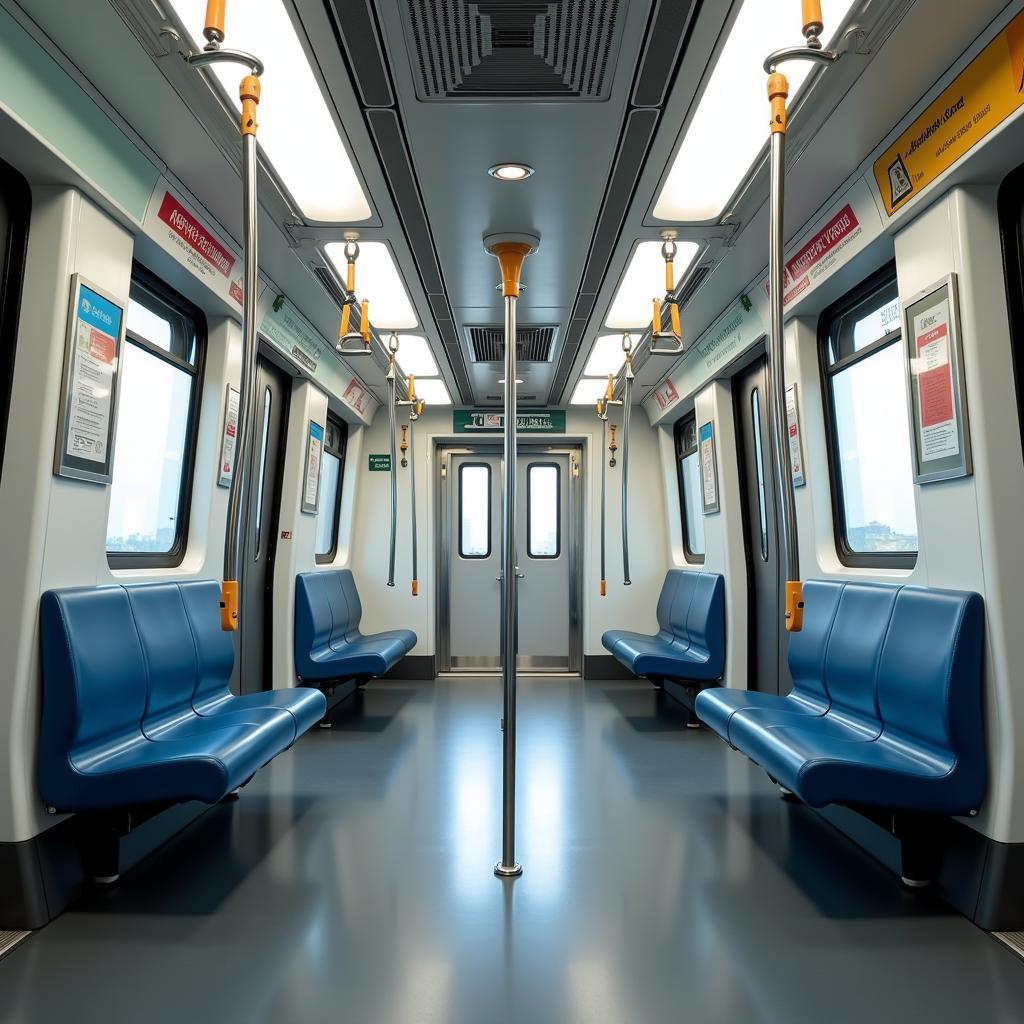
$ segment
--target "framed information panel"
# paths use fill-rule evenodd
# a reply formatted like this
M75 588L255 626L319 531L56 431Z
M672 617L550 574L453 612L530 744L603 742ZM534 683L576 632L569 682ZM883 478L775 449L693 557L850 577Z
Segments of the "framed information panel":
M951 274L911 299L904 305L904 333L909 369L908 373L915 483L926 483L960 477L973 473L961 347L957 283L956 274Z
M104 484L110 484L112 474L120 369L125 333L124 305L121 301L76 274L72 278L58 426L53 469L57 475Z
M321 465L324 436L324 427L310 419L308 423L308 428L303 479L303 487L301 507L301 512L313 514L318 513Z
M709 421L700 426L698 434L698 445L702 487L702 510L705 515L718 512L719 508L717 464L713 422Z

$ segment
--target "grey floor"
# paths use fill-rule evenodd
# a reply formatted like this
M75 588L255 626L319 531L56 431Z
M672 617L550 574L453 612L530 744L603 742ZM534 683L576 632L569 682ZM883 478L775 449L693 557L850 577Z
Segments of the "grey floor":
M709 734L685 730L680 710L644 684L531 679L521 683L519 809L522 879L505 883L492 877L500 839L499 683L443 679L435 684L377 683L338 712L335 730L314 732L255 779L237 804L217 807L124 878L114 891L92 897L25 942L0 962L0 1021L51 1022L355 1022L361 1024L663 1024L670 1022L999 1022L1024 1021L1024 961L944 906L908 897L892 877L803 807L784 804L763 775Z

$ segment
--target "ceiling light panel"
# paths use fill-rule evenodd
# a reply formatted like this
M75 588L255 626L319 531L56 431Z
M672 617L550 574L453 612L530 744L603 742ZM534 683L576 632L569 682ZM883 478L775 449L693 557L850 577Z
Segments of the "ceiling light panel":
M800 42L796 8L781 18L779 5L761 0L744 0L695 112L654 209L655 218L675 222L705 221L719 218L768 139L769 106L765 89L766 78L762 65L767 55L777 49ZM835 39L855 0L822 0L823 20ZM786 64L782 70L789 81L791 100L811 70L812 64L803 61Z
M399 348L396 358L401 369L406 376L413 375L417 377L438 377L438 368L427 340L420 335L399 335Z
M664 299L664 261L661 254L662 241L645 241L637 245L608 313L605 326L612 329L625 330L639 330L651 323L653 312L652 303L655 298ZM676 283L681 283L688 272L699 250L697 242L681 241L677 243L677 252L674 263Z
M595 341L584 371L584 376L595 377L599 376L605 377L609 374L617 374L625 360L625 353L622 347L622 334L617 334L600 336Z
M601 379L581 378L577 384L571 398L571 405L593 405L605 395L607 384L606 380Z
M423 399L428 406L443 406L451 404L451 399L444 381L439 379L416 379L416 390L417 398Z
M419 323L388 245L382 242L367 242L359 241L360 252L356 265L356 293L359 299L369 301L370 321L373 327L385 330L397 330L413 328ZM347 264L344 253L345 242L336 242L325 245L324 252L344 282Z
M265 63L258 114L260 146L306 218L317 221L350 223L370 219L372 212L318 82L282 0L249 0L243 5L229 5L225 47L249 52ZM200 49L207 0L170 0L192 39L193 49ZM239 111L238 87L244 69L234 65L217 64L211 69Z

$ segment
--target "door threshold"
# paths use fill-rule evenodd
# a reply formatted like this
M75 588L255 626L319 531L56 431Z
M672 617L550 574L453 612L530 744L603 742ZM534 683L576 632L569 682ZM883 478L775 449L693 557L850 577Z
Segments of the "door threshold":
M468 668L441 671L437 672L437 678L477 678L486 677L501 678L502 673L491 668L475 670ZM561 669L542 670L534 668L527 670L517 670L517 678L530 677L539 677L582 678L582 673L578 671L572 671Z

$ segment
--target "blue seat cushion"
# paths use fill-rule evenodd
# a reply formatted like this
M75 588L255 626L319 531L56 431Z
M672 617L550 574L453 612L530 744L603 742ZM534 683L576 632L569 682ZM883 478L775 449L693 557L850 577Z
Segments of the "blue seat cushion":
M792 694L783 698L769 693L728 688L715 688L702 691L695 700L695 714L725 740L731 742L730 729L732 719L739 713L756 711L771 715L780 714L792 715L801 714L811 716L823 715L827 709L827 703L815 701L805 695Z
M331 645L332 658L331 663L337 671L340 667L347 676L379 676L384 674L416 645L416 634L410 630L394 630L343 641Z
M261 719L266 714L280 715L285 714L291 719L296 737L300 736L324 717L327 705L326 699L320 691L309 687L297 687L240 695L229 693L211 698L195 707L198 713L220 721L236 717Z

